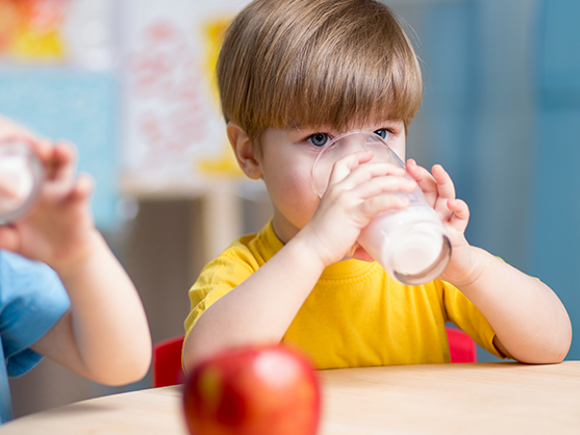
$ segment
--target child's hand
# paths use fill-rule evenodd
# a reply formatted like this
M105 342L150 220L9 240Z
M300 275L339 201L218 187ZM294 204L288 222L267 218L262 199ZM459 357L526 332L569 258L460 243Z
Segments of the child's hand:
M405 196L394 194L398 192L412 192L417 186L415 182L404 177L405 173L403 169L387 163L368 163L372 158L372 151L363 151L348 156L336 162L330 177L329 185L313 217L297 236L308 237L322 262L326 266L341 260L346 256L361 259L371 259L368 255L356 253L359 248L357 241L361 231L378 213L391 209L398 209L406 207L409 201Z
M92 181L86 177L75 178L75 153L73 147L65 143L53 144L35 138L19 127L0 119L0 140L7 138L23 138L40 160L45 170L45 179L36 203L27 215L18 221L8 225L0 226L0 248L14 251L27 257L45 262L56 269L70 267L74 267L74 263L87 255L94 240L94 227L88 204L89 197L92 189Z
M412 159L406 161L407 172L415 179L422 190L427 200L434 208L449 234L452 247L452 256L448 266L440 278L457 285L469 279L475 268L476 260L464 235L469 219L469 209L465 202L456 198L454 183L449 175L440 164L434 165L431 174Z

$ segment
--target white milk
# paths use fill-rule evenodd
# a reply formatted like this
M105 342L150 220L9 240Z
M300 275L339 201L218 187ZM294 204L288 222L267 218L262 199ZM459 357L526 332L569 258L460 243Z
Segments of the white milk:
M30 198L34 195L36 186L38 182L38 171L35 172L34 164L32 160L34 158L27 146L16 143L11 143L7 145L0 144L0 223L9 220L16 216L20 216L30 204Z
M358 241L367 252L384 267L389 274L404 283L413 284L425 283L437 277L445 268L449 259L447 253L449 246L448 239L436 215L428 205L413 203L404 209L382 213L374 219L361 233Z

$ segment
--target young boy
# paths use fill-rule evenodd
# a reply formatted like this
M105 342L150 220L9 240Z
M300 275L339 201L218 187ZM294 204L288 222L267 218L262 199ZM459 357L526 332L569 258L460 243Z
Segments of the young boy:
M36 204L26 216L14 223L0 226L0 259L0 351L6 363L0 366L0 424L12 418L10 394L7 376L18 376L28 372L44 355L93 381L110 385L119 385L137 381L147 373L151 358L151 340L145 313L138 294L131 281L93 224L89 206L89 197L92 187L91 181L86 177L75 178L73 149L67 144L53 144L36 138L22 128L0 117L0 144L7 139L23 139L40 159L45 169L45 180Z
M405 168L415 181L403 179L404 171L387 164L368 163L373 153L360 151L335 163L327 191L320 201L312 189L311 171L318 152L333 137L355 129L376 132L404 160L406 131L420 105L422 89L419 65L408 38L389 9L378 0L255 0L234 19L225 37L218 64L218 80L228 136L240 166L248 178L264 180L275 210L271 221L259 234L240 237L222 254L207 265L190 291L191 312L185 323L184 366L229 346L281 342L295 344L308 353L319 369L378 365L450 362L444 324L450 320L491 353L529 363L550 363L562 361L571 345L571 325L565 309L551 289L481 249L470 246L463 236L470 215L466 203L455 198L453 181L439 164L430 173L409 158ZM356 243L361 230L380 212L406 207L407 201L396 193L412 191L418 184L451 235L452 255L449 265L439 278L424 285L406 286L395 281Z

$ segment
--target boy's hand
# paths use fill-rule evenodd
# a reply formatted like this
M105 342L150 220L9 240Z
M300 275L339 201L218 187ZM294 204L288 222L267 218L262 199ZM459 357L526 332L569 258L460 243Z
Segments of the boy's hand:
M412 158L406 161L407 172L414 178L422 190L427 200L433 207L449 234L452 247L452 256L448 266L440 278L456 285L461 285L471 280L475 272L477 259L473 252L464 235L469 219L469 209L465 202L456 198L454 183L449 175L440 164L434 165L431 173L416 163Z
M368 163L372 158L372 151L363 151L348 156L335 163L327 189L313 217L296 237L307 237L322 262L326 266L341 260L346 256L364 259L354 254L359 247L356 242L362 229L379 213L387 210L405 208L409 201L405 196L395 194L399 192L412 192L417 186L415 182L404 177L405 173L403 169L387 163Z
M88 204L89 197L92 190L92 181L87 177L76 178L75 167L75 153L72 146L64 143L54 144L33 137L30 133L0 117L0 141L10 138L21 138L28 144L44 166L45 178L36 202L28 214L13 224L0 226L0 249L8 249L32 259L43 261L57 269L73 267L76 262L88 254L94 240L95 231Z

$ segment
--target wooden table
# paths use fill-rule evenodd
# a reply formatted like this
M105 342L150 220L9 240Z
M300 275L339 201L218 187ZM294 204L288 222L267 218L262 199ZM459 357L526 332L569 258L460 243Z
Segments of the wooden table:
M320 372L324 395L324 412L320 435L431 434L539 434L546 435L580 434L580 361L569 361L561 364L535 366L510 363L449 364L330 370ZM181 407L181 386L143 390L97 398L27 416L8 423L0 428L0 435L17 434L76 434L131 434L182 435L186 434Z

